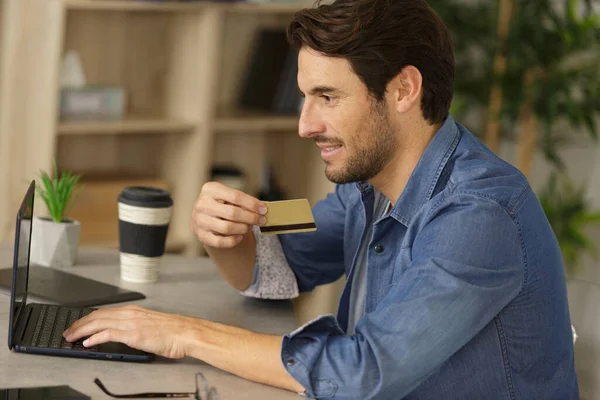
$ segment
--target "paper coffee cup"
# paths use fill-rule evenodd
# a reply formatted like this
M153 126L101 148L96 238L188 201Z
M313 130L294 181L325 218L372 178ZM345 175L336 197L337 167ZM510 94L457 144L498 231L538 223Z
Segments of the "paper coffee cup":
M120 261L121 280L139 283L153 283L158 281L159 271L165 248L167 234L172 212L173 202L169 193L162 189L137 186L135 187L126 187L119 196L118 203L119 227Z

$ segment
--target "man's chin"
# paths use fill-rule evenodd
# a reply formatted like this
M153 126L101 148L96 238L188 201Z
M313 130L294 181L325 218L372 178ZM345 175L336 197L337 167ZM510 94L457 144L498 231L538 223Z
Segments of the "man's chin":
M370 174L367 169L360 170L360 171L355 168L349 167L345 164L341 165L336 168L329 162L326 162L325 173L326 178L333 183L338 184L346 184L351 183L368 181L378 174L381 170Z
M338 184L344 184L349 183L352 181L347 179L349 178L345 172L346 171L341 171L338 169L333 168L328 162L325 169L325 175L328 180L333 183Z

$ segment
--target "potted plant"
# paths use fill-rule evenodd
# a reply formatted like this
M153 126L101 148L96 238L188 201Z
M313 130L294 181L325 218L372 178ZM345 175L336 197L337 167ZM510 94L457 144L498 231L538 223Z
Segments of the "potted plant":
M76 261L80 238L80 222L66 217L74 203L76 190L80 177L68 171L64 171L59 175L56 163L54 169L54 175L53 179L43 170L40 174L40 181L37 185L37 191L40 198L44 201L49 213L48 217L41 217L35 216L33 221L31 255L31 262L40 265L50 267L63 267L72 266Z

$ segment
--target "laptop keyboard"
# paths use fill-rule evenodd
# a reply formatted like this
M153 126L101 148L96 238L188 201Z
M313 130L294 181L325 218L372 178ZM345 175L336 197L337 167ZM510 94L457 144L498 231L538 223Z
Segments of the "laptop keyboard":
M32 340L32 345L35 347L92 351L98 351L98 346L85 348L82 343L86 338L82 338L76 342L70 343L65 341L62 335L65 330L74 322L92 312L92 309L73 308L50 305L42 305L40 313L37 321Z

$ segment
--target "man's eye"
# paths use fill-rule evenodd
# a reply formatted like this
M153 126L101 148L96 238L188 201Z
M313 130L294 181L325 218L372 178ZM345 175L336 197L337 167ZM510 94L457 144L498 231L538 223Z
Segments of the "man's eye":
M321 99L322 97L325 101L326 102L331 102L333 98L331 96L325 95L321 95Z

